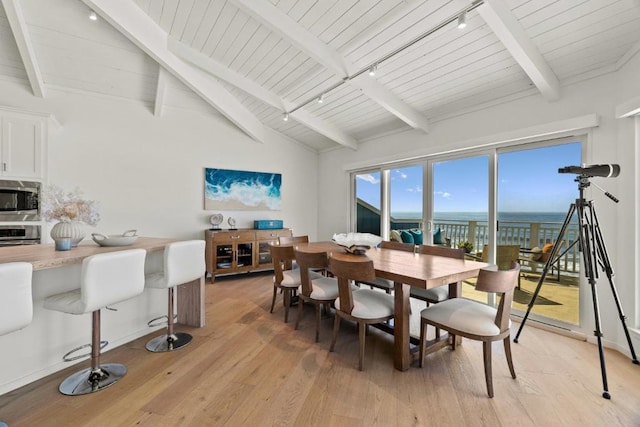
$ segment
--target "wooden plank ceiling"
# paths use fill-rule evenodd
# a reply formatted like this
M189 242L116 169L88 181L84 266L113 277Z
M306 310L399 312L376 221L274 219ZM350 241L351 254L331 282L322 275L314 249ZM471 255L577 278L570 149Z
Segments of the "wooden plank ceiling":
M427 132L436 120L522 96L542 96L550 103L562 97L562 87L599 75L614 72L640 50L640 2L636 0L459 0L63 0L48 3L38 0L2 0L0 11L0 77L27 84L36 96L47 96L46 88L94 93L148 103L150 114L161 116L172 107L223 115L256 140L262 140L264 127L270 128L319 151L341 146L357 149L358 144L375 136L413 128L417 132ZM457 15L467 9L465 29L457 29ZM376 63L376 74L372 78L366 70ZM88 20L91 9L97 12L98 21ZM291 118L283 121L285 111Z

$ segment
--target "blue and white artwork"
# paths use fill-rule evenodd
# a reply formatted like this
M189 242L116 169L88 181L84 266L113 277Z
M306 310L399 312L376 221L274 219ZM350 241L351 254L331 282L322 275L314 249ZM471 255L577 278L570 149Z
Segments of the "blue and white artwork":
M281 210L281 186L282 178L281 174L220 169L205 168L205 210Z

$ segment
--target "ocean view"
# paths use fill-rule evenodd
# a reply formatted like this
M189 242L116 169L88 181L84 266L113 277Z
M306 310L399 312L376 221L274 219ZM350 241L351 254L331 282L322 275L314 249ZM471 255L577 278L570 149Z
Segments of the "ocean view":
M498 220L505 223L529 223L533 222L544 223L558 223L559 226L564 222L567 212L498 212ZM487 212L434 212L434 221L443 220L476 221L487 221ZM422 214L418 212L392 212L391 214L394 219L410 220L412 219L421 220Z

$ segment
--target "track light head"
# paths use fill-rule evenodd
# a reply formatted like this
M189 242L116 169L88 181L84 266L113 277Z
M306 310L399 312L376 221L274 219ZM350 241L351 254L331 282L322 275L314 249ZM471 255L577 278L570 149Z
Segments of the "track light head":
M97 15L95 11L91 10L89 15L89 19L95 21L97 20Z
M375 76L377 69L377 64L373 64L370 68L368 73L369 73L370 76Z
M458 22L457 27L460 29L462 29L466 28L467 24L466 23L466 12L464 12L460 14L458 18Z
M321 104L325 101L324 100L325 95L323 92L318 98L317 102Z
M285 122L289 120L289 113L285 112L283 116L283 121L285 121Z

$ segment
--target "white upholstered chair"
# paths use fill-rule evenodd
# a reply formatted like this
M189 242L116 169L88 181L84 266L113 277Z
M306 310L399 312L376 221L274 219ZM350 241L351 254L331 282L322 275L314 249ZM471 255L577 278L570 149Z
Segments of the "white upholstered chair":
M438 328L443 329L454 335L452 342L455 342L455 334L466 338L483 342L484 367L486 386L489 397L494 397L492 378L492 345L493 341L503 340L505 354L511 375L515 380L516 376L512 361L510 345L510 314L514 291L518 280L520 265L515 262L510 270L501 270L497 271L481 270L476 283L476 290L487 292L494 292L502 295L497 309L478 302L462 298L453 298L425 308L421 313L420 352L420 366L423 366L425 356L426 330L427 325L432 325Z
M154 352L164 352L178 349L190 343L192 339L192 335L181 332L174 332L174 305L175 287L182 284L188 283L203 277L206 269L205 262L205 240L193 240L171 243L165 246L164 253L163 271L145 275L145 287L150 288L168 290L168 310L167 315L149 321L149 326L156 326L159 319L167 318L167 333L151 339L146 345L147 350Z
M63 358L66 362L89 356L88 354L72 357L72 353L87 347L91 348L91 366L67 377L59 386L60 392L67 395L80 395L99 391L115 383L127 373L125 365L114 363L100 364L100 350L108 343L100 341L100 312L102 308L127 300L141 294L144 289L144 267L146 251L142 249L131 249L121 251L98 254L83 259L79 289L53 295L45 299L43 308L76 315L92 313L92 343L70 351Z
M376 277L373 262L365 256L335 253L329 257L329 269L338 280L339 292L339 297L335 302L336 314L334 323L333 338L329 351L334 351L340 324L340 317L357 323L359 332L359 368L362 372L364 368L365 335L366 329L369 324L381 323L394 317L394 300L391 295L370 289L352 290L351 281L368 283Z
M272 313L274 308L278 289L283 292L284 314L284 320L287 324L288 318L289 308L291 304L292 298L297 291L301 284L300 268L292 269L292 264L295 259L295 254L293 245L275 245L271 244L270 248L274 270L273 283L273 294L270 312ZM323 276L314 272L310 272L312 280L321 277Z

